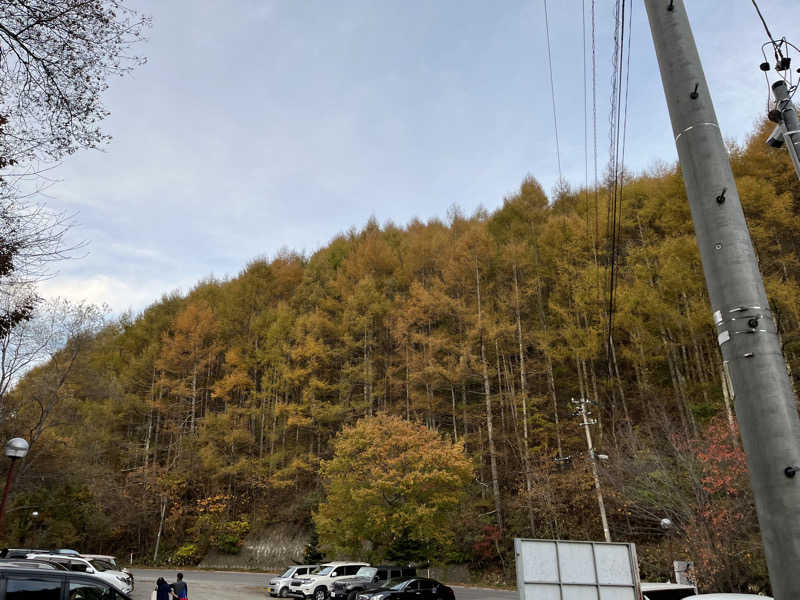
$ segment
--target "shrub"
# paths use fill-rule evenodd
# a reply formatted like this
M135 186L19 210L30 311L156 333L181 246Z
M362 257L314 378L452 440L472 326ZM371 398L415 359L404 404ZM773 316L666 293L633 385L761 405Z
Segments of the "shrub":
M168 562L173 565L178 566L192 566L198 564L202 557L199 549L196 543L189 543L183 545L177 549Z

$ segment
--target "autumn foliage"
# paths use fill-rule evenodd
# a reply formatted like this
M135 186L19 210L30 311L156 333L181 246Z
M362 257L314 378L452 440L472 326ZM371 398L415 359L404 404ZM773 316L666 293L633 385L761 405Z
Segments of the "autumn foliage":
M763 592L769 584L765 577L765 560L757 525L754 501L749 485L745 456L738 439L738 431L720 419L714 419L705 430L703 437L692 441L689 447L695 454L700 467L700 483L699 500L685 525L685 541L687 549L704 584L711 589L721 589L745 592Z
M188 295L169 294L138 315L126 315L89 339L53 397L58 360L34 369L6 400L9 416L1 426L15 434L41 421L41 438L33 448L15 500L22 507L42 484L55 491L69 485L87 490L107 518L65 537L55 524L28 529L29 544L113 548L152 562L156 539L161 539L156 562L166 561L188 542L200 548L214 531L244 537L243 521L254 536L280 522L310 533L316 525L326 558L423 554L511 576L513 536L573 539L603 539L583 434L572 414L571 398L591 397L595 448L610 457L600 468L613 539L636 542L644 578L665 578L673 557L695 560L701 585L731 590L766 581L741 454L729 429L734 403L727 388L680 172L665 166L625 180L612 345L607 344L607 189L560 190L550 199L531 176L495 210L466 215L453 208L445 219L381 225L374 221L340 235L310 256L288 252L250 262L236 278L201 281ZM762 143L764 129L744 148L731 148L732 163L791 372L800 374L800 190L785 153L774 153ZM197 501L220 497L225 505L206 529ZM18 544L24 522L5 531L8 544ZM56 398L45 416L34 410L45 397ZM658 524L666 516L677 524L668 536Z
M452 547L468 485L472 477L472 464L465 455L462 443L455 443L426 427L394 416L381 415L361 419L354 426L345 428L333 442L333 458L322 462L321 473L325 487L324 500L314 515L314 522L322 542L328 546L352 556L363 556L383 561L388 556L407 562L441 558Z

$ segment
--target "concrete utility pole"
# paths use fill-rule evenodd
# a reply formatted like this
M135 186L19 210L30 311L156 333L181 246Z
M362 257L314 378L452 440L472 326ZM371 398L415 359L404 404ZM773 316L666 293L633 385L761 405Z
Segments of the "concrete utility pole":
M800 122L796 108L790 99L788 86L784 80L778 80L771 86L776 100L779 124L776 132L771 135L768 141L770 145L779 147L785 142L796 172L800 179ZM774 118L771 110L769 118Z
M604 535L605 542L612 542L606 514L597 465L598 456L594 450L589 426L597 423L597 420L589 418L592 413L586 408L590 401L582 397L580 400L571 399L571 402L578 406L574 415L581 418L580 426L584 428L589 456L594 482Z
M644 0L648 15L698 243L722 355L729 369L743 445L746 455L775 600L797 600L800 596L800 577L796 574L800 561L800 477L795 477L800 461L800 421L777 334L739 199L728 157L690 27L683 0Z

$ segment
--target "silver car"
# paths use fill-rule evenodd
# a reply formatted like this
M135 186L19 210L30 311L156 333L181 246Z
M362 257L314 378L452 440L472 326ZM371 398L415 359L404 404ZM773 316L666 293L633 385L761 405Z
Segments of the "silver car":
M290 595L290 582L293 577L306 576L320 565L297 565L289 567L279 576L268 579L266 591L269 596L285 598Z
M129 575L114 569L111 564L101 560L95 559L88 559L77 556L58 554L31 554L27 558L39 559L60 564L65 567L70 571L86 573L103 580L113 585L127 595L133 590L133 581Z

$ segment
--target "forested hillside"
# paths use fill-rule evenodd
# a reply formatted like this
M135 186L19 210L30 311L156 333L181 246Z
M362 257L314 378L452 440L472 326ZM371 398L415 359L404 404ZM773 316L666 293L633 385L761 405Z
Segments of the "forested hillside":
M695 560L702 583L741 589L746 583L767 584L744 463L731 417L729 397L682 181L674 166L627 179L622 204L611 345L608 340L608 189L562 190L551 200L531 177L495 211L466 215L452 207L446 220L414 221L404 226L374 222L340 235L309 257L286 251L272 258L252 260L235 279L201 281L188 295L169 294L138 315L128 315L96 332L77 334L52 361L31 371L3 401L3 431L32 440L32 450L16 485L5 533L6 544L73 546L151 561L160 535L157 562L192 563L211 547L234 553L245 535L281 521L309 529L327 492L320 474L340 431L364 417L386 413L417 423L462 446L473 472L459 505L452 543L437 545L432 559L510 575L513 536L601 540L603 534L582 430L570 399L591 398L595 447L607 456L600 473L613 539L636 542L644 577L666 577L670 553ZM800 371L800 189L785 152L766 148L763 128L745 148L731 148L733 166L794 381ZM658 527L663 516L676 523L672 532ZM321 530L320 548L334 548L333 542ZM458 206L459 198L441 198L442 205Z

